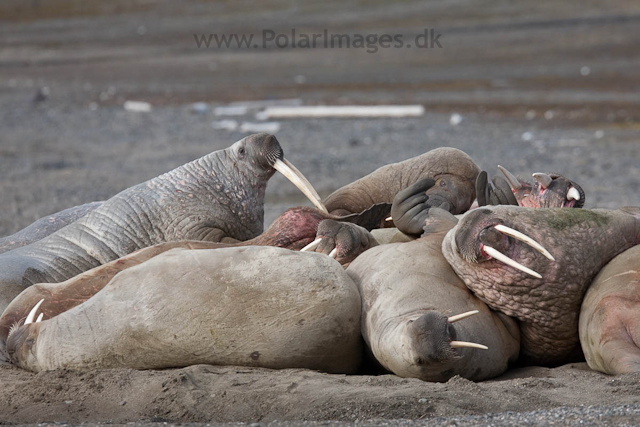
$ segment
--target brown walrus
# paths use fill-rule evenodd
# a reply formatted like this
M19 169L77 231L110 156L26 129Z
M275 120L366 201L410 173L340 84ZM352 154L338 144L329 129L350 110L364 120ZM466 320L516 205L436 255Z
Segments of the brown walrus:
M41 299L45 300L39 308L39 312L46 318L51 318L82 303L97 293L117 274L126 269L140 264L162 253L175 248L192 249L211 249L236 246L275 246L295 250L306 249L329 255L345 266L358 255L377 243L366 231L388 215L389 205L379 204L361 213L339 217L308 207L289 208L273 222L266 231L257 237L244 242L234 243L225 243L190 241L166 242L142 249L118 259L89 270L60 283L41 283L30 286L17 296L8 306L0 318L0 343L5 341L11 329L20 325L34 305ZM315 248L308 244L314 240L318 243Z
M360 298L357 289L340 264L326 255L292 251L280 248L249 246L217 249L172 249L119 273L101 290L85 302L52 318L43 320L33 311L25 325L14 328L7 341L7 350L13 364L35 372L61 368L83 370L120 367L139 369L179 367L197 364L214 364L256 366L271 368L310 368L332 373L354 373L361 363Z
M442 254L441 249L443 237L456 224L456 218L444 211L432 208L423 236L410 242L385 244L368 250L353 261L346 271L358 286L362 299L362 334L374 357L385 369L403 377L413 377L428 381L445 381L456 375L477 381L494 377L506 371L509 364L517 359L519 351L519 331L515 320L491 310L473 294L457 276ZM466 321L455 316L467 312L478 313Z

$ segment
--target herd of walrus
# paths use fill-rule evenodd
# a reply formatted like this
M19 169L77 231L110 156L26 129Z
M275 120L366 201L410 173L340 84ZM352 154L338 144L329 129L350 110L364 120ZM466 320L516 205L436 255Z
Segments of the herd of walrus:
M331 373L387 372L428 381L445 381L456 375L476 381L497 377L515 364L552 366L585 359L592 369L612 374L640 371L640 208L624 207L618 210L584 209L585 193L577 183L557 173L534 173L529 181L499 167L505 177L488 178L467 154L453 148L439 148L403 162L387 165L321 199L303 174L284 158L279 142L273 135L256 134L117 194L109 200L75 207L42 219L14 235L0 239L0 360L34 372L63 368L78 370L108 368L159 369L204 364L313 369ZM277 170L291 180L316 206L289 208L264 231L264 198L267 182Z

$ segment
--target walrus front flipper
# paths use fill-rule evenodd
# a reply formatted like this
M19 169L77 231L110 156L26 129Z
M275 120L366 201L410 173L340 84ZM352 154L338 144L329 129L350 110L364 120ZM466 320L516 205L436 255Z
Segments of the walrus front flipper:
M88 203L70 208L64 210L41 218L37 220L30 225L19 231L7 237L0 238L0 253L7 252L16 248L30 244L40 240L46 237L60 229L76 221L102 205L103 201Z
M389 217L391 210L392 203L378 203L359 213L336 217L335 220L345 222L349 222L360 226L369 231L376 228L381 228L384 223L385 219Z

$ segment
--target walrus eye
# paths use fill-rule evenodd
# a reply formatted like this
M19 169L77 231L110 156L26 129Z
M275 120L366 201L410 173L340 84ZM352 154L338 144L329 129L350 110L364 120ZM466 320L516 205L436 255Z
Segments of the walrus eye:
M246 153L245 149L246 148L243 147L239 148L238 153L238 154L240 158L244 158Z

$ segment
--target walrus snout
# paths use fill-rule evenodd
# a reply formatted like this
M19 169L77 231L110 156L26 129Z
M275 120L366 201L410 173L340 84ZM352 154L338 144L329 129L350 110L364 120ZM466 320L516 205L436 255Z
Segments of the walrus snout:
M449 344L456 336L455 328L448 321L446 316L431 310L409 324L408 329L411 335L411 339L415 352L414 359L414 363L418 365L423 365L432 362L440 362L454 358L456 354Z
M39 328L39 324L31 324L18 327L10 335L6 342L6 352L12 364L23 367L24 363L32 352L33 347L35 343Z

